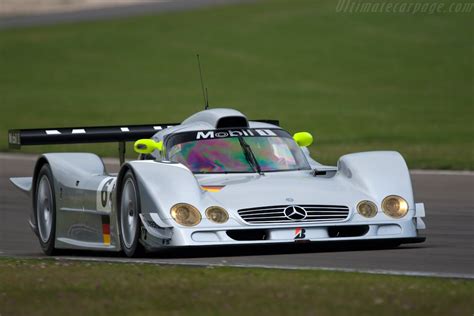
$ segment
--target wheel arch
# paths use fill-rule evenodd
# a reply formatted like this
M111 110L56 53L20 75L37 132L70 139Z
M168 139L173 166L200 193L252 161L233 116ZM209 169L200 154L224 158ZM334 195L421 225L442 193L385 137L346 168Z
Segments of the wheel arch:
M30 224L34 232L38 235L38 230L36 216L36 206L37 183L39 174L44 165L48 164L52 178L52 187L55 194L55 203L56 207L60 207L61 203L62 189L63 187L75 188L78 180L82 181L91 175L101 175L105 174L105 167L102 160L96 155L91 153L45 153L37 159L33 172L31 193L32 201L32 210L30 214ZM56 221L56 229L57 227L58 221Z
M142 243L140 242L141 236L141 227L142 225L140 216L137 217L138 223L137 229L139 230L138 234L137 249L135 253L131 255L127 253L126 246L122 244L122 240L123 236L121 236L122 232L121 225L121 209L120 211L122 195L122 190L124 183L125 178L128 172L130 172L134 179L136 187L137 201L139 207L141 204L141 200L139 180L133 167L128 162L121 167L117 177L115 189L115 195L113 201L114 207L113 205L112 212L113 220L115 224L115 230L117 238L117 247L122 251L128 256L131 257L140 256L144 253L144 249Z
M126 163L121 167L119 172L117 176L115 192L114 204L115 204L114 210L118 221L118 207L120 203L121 199L121 188L123 184L123 180L125 176L125 174L130 170L134 175L136 180L136 178L135 173L133 169L130 164Z
M119 225L120 227L119 209L121 198L122 192L121 188L122 188L124 178L127 172L130 170L134 173L133 168L128 163L124 163L126 164L122 165L117 175L114 195L113 200L113 204L111 216L111 221L115 222L115 229L114 229L116 236L116 242L118 250L122 250L122 246L120 240L120 230Z
M32 192L31 197L32 195L32 211L30 215L30 221L33 227L34 232L38 235L38 228L36 209L36 205L37 201L36 200L37 182L39 173L42 168L45 164L49 164L48 158L43 155L39 157L35 164L33 175L32 184ZM54 178L54 175L52 168L50 167L51 174L52 174ZM51 179L53 180L52 186L53 184L53 191L54 189L54 180L55 179Z

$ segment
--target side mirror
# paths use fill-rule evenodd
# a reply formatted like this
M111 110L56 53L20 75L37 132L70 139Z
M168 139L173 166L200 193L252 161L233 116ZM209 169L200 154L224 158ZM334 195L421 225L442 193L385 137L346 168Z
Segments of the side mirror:
M313 142L313 137L310 133L306 132L298 132L293 135L293 138L298 145L298 146L302 147L306 147L310 146Z
M141 140L137 140L134 144L134 151L140 154L150 154L155 150L159 150L160 152L163 148L163 143L162 141L158 142L153 141L155 140L149 139L139 139Z

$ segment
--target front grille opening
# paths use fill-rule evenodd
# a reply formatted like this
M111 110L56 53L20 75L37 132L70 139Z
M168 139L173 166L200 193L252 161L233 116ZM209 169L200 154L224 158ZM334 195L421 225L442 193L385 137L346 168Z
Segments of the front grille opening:
M347 219L349 215L349 209L347 206L337 205L298 205L295 207L300 207L305 213L304 219L298 218L291 218L286 215L284 211L296 205L277 205L275 206L265 206L253 208L242 209L238 210L238 213L242 219L248 223L253 224L278 223L312 222L334 222L343 221Z
M254 229L251 230L248 229L244 230L232 230L226 231L227 235L231 238L238 241L245 241L260 240L264 240L268 239L268 234L267 230L259 229L256 230Z
M334 226L328 227L328 233L329 237L333 238L350 237L356 237L365 235L369 230L369 226L367 225L357 225L352 226Z

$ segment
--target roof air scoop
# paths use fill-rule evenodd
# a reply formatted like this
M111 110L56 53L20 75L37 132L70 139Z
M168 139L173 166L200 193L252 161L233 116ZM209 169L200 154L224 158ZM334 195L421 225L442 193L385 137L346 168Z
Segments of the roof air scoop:
M216 128L248 128L248 122L245 116L229 116L228 117L224 117L219 119L216 125Z
M238 111L231 109L210 109L196 113L185 120L182 124L196 123L197 122L209 124L213 128L248 128L249 124L247 119L245 115Z

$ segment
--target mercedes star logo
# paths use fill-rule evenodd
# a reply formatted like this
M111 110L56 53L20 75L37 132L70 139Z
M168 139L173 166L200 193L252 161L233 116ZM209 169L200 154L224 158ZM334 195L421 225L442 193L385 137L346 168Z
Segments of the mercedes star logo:
M288 206L284 211L284 215L289 219L296 221L297 220L302 220L306 218L307 214L306 210L300 206L292 205L293 206Z

